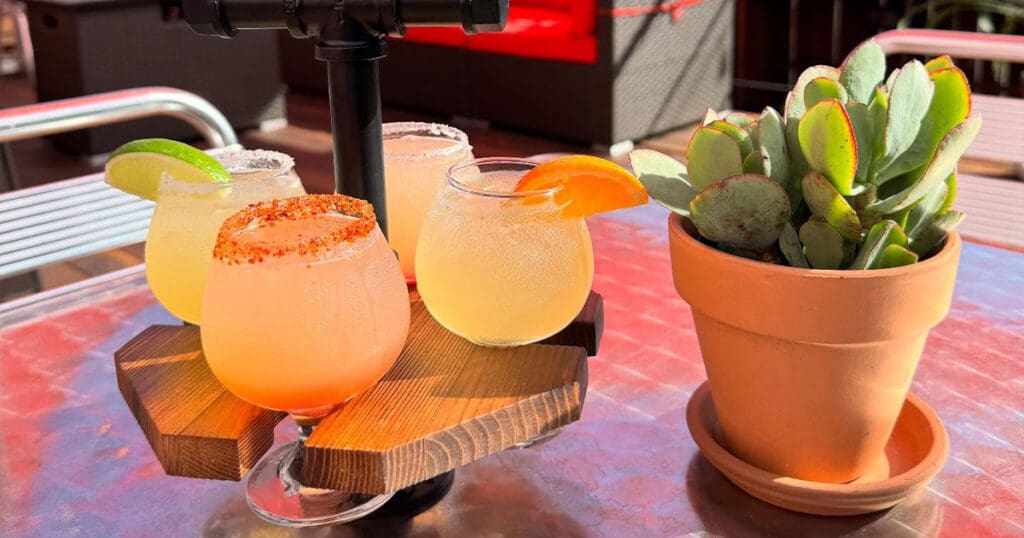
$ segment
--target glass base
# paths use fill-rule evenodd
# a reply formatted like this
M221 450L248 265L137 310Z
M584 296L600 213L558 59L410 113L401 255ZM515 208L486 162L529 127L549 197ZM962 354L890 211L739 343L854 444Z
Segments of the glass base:
M308 487L301 485L301 460L296 458L298 441L283 446L272 452L258 463L251 471L247 483L247 499L249 506L258 516L274 524L291 527L310 527L348 522L364 517L383 505L391 498L393 494L377 496Z
M510 448L524 449L531 448L547 442L560 434L563 428L560 427L523 442L514 445Z

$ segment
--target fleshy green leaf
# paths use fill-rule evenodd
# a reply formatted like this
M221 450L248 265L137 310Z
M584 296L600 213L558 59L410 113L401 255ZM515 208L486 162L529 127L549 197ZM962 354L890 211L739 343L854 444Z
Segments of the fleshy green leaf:
M888 113L888 95L880 88L876 88L874 96L868 107L868 113L872 122L873 131L872 160L877 160L883 158L885 151L885 138L886 120ZM871 170L875 169L875 163L872 162ZM869 177L872 175L869 169Z
M901 224L909 236L913 237L921 227L927 224L937 215L942 212L942 206L946 198L948 189L946 184L939 184L914 205L896 214L899 215L905 214L904 220ZM896 218L897 222L901 222L899 218Z
M931 254L934 249L944 241L950 231L952 231L964 218L964 214L955 210L950 210L937 216L928 224L917 231L915 237L911 238L910 249L921 257Z
M790 163L787 148L785 128L779 113L770 107L766 107L759 121L759 142L763 173L771 178L784 187L789 181L790 175Z
M802 179L802 191L804 199L814 215L823 218L847 240L856 243L861 241L862 229L857 214L846 200L832 185L824 176L816 172L810 172Z
M741 155L745 157L751 153L753 149L749 134L744 128L732 124L723 120L716 120L708 126L714 128L724 131L735 139L739 145Z
M847 92L839 82L825 77L818 77L810 81L804 89L804 105L809 109L818 103L826 99L833 99L837 100L841 103L845 103L848 97Z
M852 206L858 210L862 210L878 199L877 194L877 187L873 185L868 185L864 192L859 194L854 198Z
M936 71L930 74L935 89L932 100L918 133L912 145L888 166L879 172L874 182L880 184L894 177L924 166L932 157L940 141L951 129L962 122L969 116L971 108L971 96L969 84L963 72L953 67Z
M880 46L873 40L868 40L857 47L847 56L840 68L840 81L849 93L849 99L866 105L871 100L874 90L884 81L886 64L885 55Z
M893 81L889 96L885 133L885 150L876 169L882 170L909 148L920 130L922 121L929 107L935 87L921 62L915 60L908 63L898 71Z
M878 215L882 215L899 211L917 202L939 183L945 180L955 169L957 163L976 136L981 124L981 119L977 116L972 116L959 125L953 128L940 142L933 158L919 178L910 186L888 197L869 205L866 209Z
M798 129L799 146L805 158L812 169L825 175L840 193L846 195L851 194L857 166L857 143L849 116L841 103L831 98L817 104L808 111L801 120Z
M747 174L729 177L714 183L699 193L690 203L690 217L702 236L708 239L738 248L760 252L774 244L778 239L784 225L792 215L785 191L777 183L764 176Z
M857 245L853 243L847 242L843 242L843 259L839 268L848 267L854 258L856 254L857 249Z
M762 160L760 152L752 152L744 159L743 166L743 174L751 174L764 175L764 171L762 165Z
M912 206L903 210L886 216L887 219L892 220L898 224L902 228L909 233L907 226L910 215L914 206Z
M809 268L810 266L803 252L803 247L796 231L790 222L786 222L779 238L779 246L782 253L790 266L802 268Z
M796 212L798 208L804 208L809 213L809 209L806 208L806 204L803 204L802 183L802 177L793 177L785 188L790 201L790 205ZM794 222L802 222L802 220L798 220Z
M751 142L755 151L760 144L760 119L757 120L750 123L745 129L747 132Z
M689 214L689 203L697 192L689 182L686 167L674 159L656 151L644 149L639 149L631 152L629 156L633 170L651 197L657 202L672 211L685 216Z
M800 227L799 238L804 246L804 253L810 265L817 269L839 269L844 256L843 240L840 234L823 219L819 217L812 217Z
M901 69L897 68L892 71L887 78L884 86L886 93L890 93L892 89L895 80L900 73Z
M926 70L930 73L933 73L938 70L947 68L954 67L954 63L949 55L942 55L928 61L925 65Z
M946 196L937 213L944 213L950 209L955 201L958 191L957 176L955 171L947 177L945 181L947 189L946 190Z
M855 174L857 181L864 182L867 178L872 158L872 148L874 141L874 126L870 116L868 106L858 102L851 102L846 104L846 108L857 143L857 166Z
M742 155L740 145L733 136L721 130L711 127L705 126L697 129L692 136L686 151L688 169L690 181L696 190L700 191L715 182L730 176L742 174Z
M875 224L869 231L856 257L850 265L849 269L853 270L862 269L868 269L882 254L886 247L894 244L904 247L908 245L908 238L902 229L893 220L884 220Z
M840 71L834 67L822 65L815 65L804 70L798 78L793 89L787 96L784 109L784 116L789 120L802 117L805 113L808 107L804 104L804 90L807 84L812 80L816 78L822 77L838 81L840 77Z
M918 255L902 246L897 244L892 244L885 247L879 257L875 259L868 269L880 269L910 265L918 262Z
M811 170L810 166L804 157L799 142L799 132L800 118L788 118L785 124L785 130L787 146L787 154L790 160L790 177L801 177Z
M755 121L757 117L748 113L738 112L732 112L725 117L725 121L741 128L745 128Z

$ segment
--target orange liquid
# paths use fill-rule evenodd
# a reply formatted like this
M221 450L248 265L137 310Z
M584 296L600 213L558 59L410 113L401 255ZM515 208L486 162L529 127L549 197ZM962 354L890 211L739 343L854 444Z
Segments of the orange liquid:
M333 250L315 259L295 254L277 258L268 255L261 263L231 265L215 258L211 267L203 303L202 345L211 369L225 387L239 397L258 406L316 418L374 384L390 369L405 344L409 323L409 299L405 281L393 252L377 228L368 237L352 243L341 243ZM240 232L242 239L279 244L305 234L320 235L347 224L347 216L320 216L297 221L286 221Z

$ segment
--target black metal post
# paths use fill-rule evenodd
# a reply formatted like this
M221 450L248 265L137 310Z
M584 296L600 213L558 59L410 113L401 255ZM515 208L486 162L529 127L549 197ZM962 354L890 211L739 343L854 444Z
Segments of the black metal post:
M328 61L328 78L331 121L333 136L335 183L337 192L367 200L373 205L380 229L387 236L387 215L383 169L381 108L379 94L378 59L365 60Z
M320 40L316 48L316 57L327 62L330 110L333 139L335 182L336 192L367 200L373 205L381 231L387 236L387 214L383 167L381 105L378 61L386 55L386 44L382 35L374 35L356 21L348 20L338 25L332 25L321 30Z

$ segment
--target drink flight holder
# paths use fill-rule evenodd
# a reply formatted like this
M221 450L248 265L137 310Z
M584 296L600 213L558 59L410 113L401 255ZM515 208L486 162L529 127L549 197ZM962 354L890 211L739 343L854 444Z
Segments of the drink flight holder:
M475 346L442 328L419 302L414 303L409 337L400 358L382 381L338 409L322 421L305 444L302 471L305 485L370 494L400 491L379 513L386 515L414 515L440 499L451 485L450 470L578 420L586 391L586 357L595 352L601 331L602 308L600 295L592 294L577 320L546 344L500 349ZM185 20L197 34L230 38L245 29L287 29L293 37L316 39L315 57L327 63L336 192L368 200L374 207L380 229L387 234L378 61L386 55L386 37L402 37L409 25L461 26L467 34L502 31L508 15L508 0L180 0ZM231 480L240 480L273 444L275 426L285 415L248 405L223 388L210 371L202 354L198 326L151 326L114 354L119 387L168 475Z
M414 515L440 499L451 485L451 478L440 475L484 457L561 428L580 418L587 385L587 357L596 354L603 327L602 296L592 292L580 314L567 328L542 343L509 348L480 347L440 327L420 301L413 301L409 336L399 359L381 381L323 418L305 444L302 471L305 485L366 494L386 494L428 482L396 496L382 509L386 515ZM273 445L275 425L286 415L250 405L224 389L208 367L200 345L199 327L159 325L144 330L114 354L119 388L167 475L239 481Z

